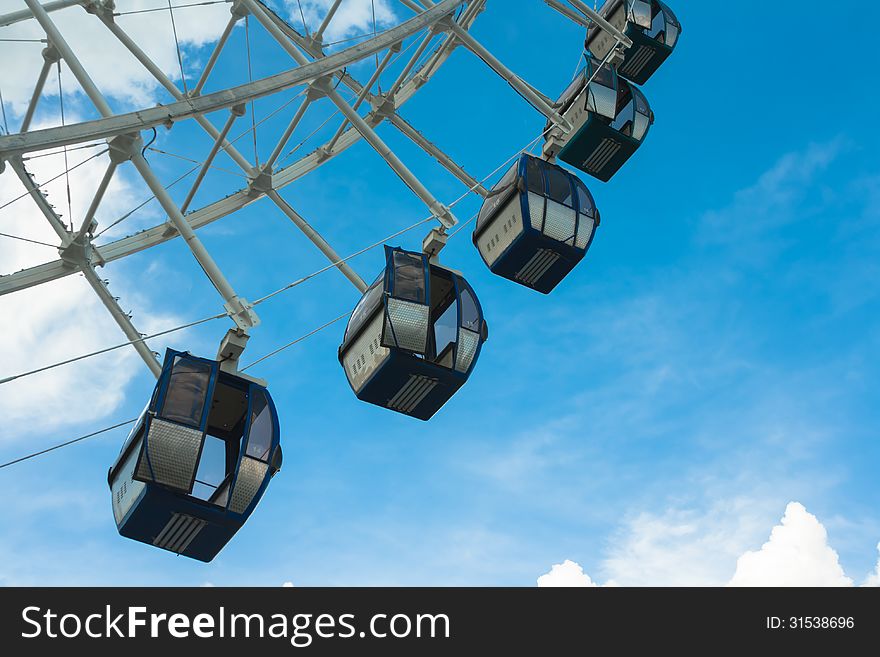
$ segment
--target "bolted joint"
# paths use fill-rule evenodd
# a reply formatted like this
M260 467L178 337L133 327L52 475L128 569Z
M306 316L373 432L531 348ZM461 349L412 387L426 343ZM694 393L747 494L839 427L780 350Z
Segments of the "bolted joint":
M327 95L334 90L332 83L333 74L328 75L316 79L310 84L309 90L315 89L323 95Z
M242 103L232 107L230 111L236 118L240 118L246 114L246 104Z
M236 297L223 305L238 328L246 332L251 328L255 327L260 324L260 319L245 299L240 297Z
M126 135L119 135L107 141L109 148L109 155L112 162L118 165L129 160L136 149L142 145L142 141L138 134L130 134Z
M324 77L320 78L313 81L307 88L306 96L309 102L314 102L326 96L327 94L324 83L329 81L328 75Z
M263 169L250 179L248 187L248 195L252 198L256 198L264 195L273 189L272 174L271 170Z
M451 228L458 224L458 220L457 219L448 207L441 203L438 202L431 204L430 209L431 211L443 225L444 228Z
M42 51L42 55L45 61L49 64L54 64L58 62L61 57L60 53L50 40L47 45Z
M374 99L371 103L373 110L371 114L378 118L379 121L383 120L394 114L396 111L396 103L394 98L384 94L374 97Z
M114 19L114 14L116 7L114 0L80 0L80 3L87 13L93 14L104 20L112 22Z
M246 5L240 0L234 0L230 8L230 12L232 16L239 20L247 16L250 12Z

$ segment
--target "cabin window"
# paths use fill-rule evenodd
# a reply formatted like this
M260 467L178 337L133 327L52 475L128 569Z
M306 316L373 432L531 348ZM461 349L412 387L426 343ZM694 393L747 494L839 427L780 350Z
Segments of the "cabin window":
M568 174L556 168L548 167L544 169L548 180L549 196L552 200L570 207L574 206L573 194Z
M381 294L383 289L382 284L383 277L381 275L378 280L373 283L361 299L352 314L346 333L346 338L356 333L367 318L368 313L377 306L377 299Z
M424 262L421 256L400 251L395 251L393 257L393 289L391 293L395 298L420 303L426 303L425 292Z
M544 189L544 182L542 168L538 161L532 157L527 160L526 174L528 190L534 192L543 196L545 192Z
M477 222L477 226L481 227L488 219L492 215L498 210L498 205L502 199L502 195L505 195L517 182L518 176L519 162L511 168L491 190L483 204Z
M434 319L433 326L434 350L434 362L445 367L452 368L452 355L458 334L458 305L456 301L455 286L450 276L444 276L433 272L432 279L432 303L431 314Z
M470 290L464 287L460 292L461 314L461 326L466 329L476 332L480 332L481 328L481 318L479 310L475 300Z
M592 83L598 84L610 89L614 89L614 73L610 66L606 65L598 66L598 62L593 65L599 67L593 74Z
M162 418L195 427L199 427L202 419L212 368L210 364L177 356L174 361L162 410L159 414Z
M650 28L651 24L651 8L652 2L644 0L632 0L630 8L630 20L634 23L644 28Z
M271 409L263 391L258 391L254 394L247 450L247 455L268 463L273 437L274 429Z
M587 189L582 183L577 184L579 211L580 213L592 216L594 213L595 208L594 203Z
M193 488L192 496L202 500L209 500L221 486L227 476L227 448L226 441L214 436L208 435L205 438Z

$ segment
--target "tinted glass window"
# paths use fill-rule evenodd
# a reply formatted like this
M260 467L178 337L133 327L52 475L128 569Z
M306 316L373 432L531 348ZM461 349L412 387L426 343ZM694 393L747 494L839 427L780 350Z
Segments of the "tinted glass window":
M446 350L457 341L457 322L458 306L454 301L448 307L436 321L434 325L435 351L435 359L438 359L445 355Z
M612 123L611 127L625 135L632 136L633 125L635 116L634 109L634 104L631 99L623 109L619 111L617 116Z
M492 189L489 194L490 197L504 193L516 182L519 165L518 162L512 166Z
M202 450L192 493L194 497L204 500L209 500L227 477L226 462L226 441L207 434Z
M394 297L419 303L425 303L425 284L424 265L422 257L419 255L397 251L393 257L393 286L392 293Z
M611 67L606 65L599 67L600 61L594 60L593 65L595 73L593 79L593 83L597 83L608 88L614 88L614 75ZM595 69L599 66L598 70Z
M634 94L633 93L636 103L636 111L644 115L649 116L650 114L650 110L647 101L642 93L635 89Z
M569 207L573 207L573 196L571 186L568 175L564 172L554 167L546 166L545 171L548 180L549 192L550 198Z
M664 40L660 38L665 36L666 23L665 16L658 6L649 30L646 31L646 35L657 40Z
M346 333L346 337L353 334L358 331L360 327L367 318L371 309L375 308L377 304L377 298L381 295L383 288L381 284L383 277L381 276L366 292L354 310L350 319Z
M631 5L630 16L631 20L642 27L648 27L651 23L651 4L653 3L643 0L634 0Z
M498 208L503 197L516 183L518 176L518 171L519 163L517 162L501 179L490 191L481 208L477 223L478 226L482 226L494 213Z
M526 171L527 185L528 189L543 196L545 194L544 185L544 181L542 172L542 168L536 158L529 157L527 161Z
M185 359L177 356L173 365L168 389L160 416L166 419L196 427L200 426L210 380L211 365L207 363Z
M579 210L582 213L590 215L594 214L594 202L586 186L579 182L577 185L578 192Z
M479 310L475 300L470 290L462 286L460 295L461 311L461 325L462 327L475 332L480 332L481 319Z
M587 68L582 68L557 101L565 110L577 96L586 84L587 74L586 76Z
M254 393L248 443L246 452L248 456L265 461L269 461L269 452L271 448L274 428L271 411L263 391L259 390Z

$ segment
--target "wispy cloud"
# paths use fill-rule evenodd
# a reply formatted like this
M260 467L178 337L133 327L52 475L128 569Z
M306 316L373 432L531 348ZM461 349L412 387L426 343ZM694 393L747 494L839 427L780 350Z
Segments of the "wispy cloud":
M328 42L372 32L374 15L377 29L381 29L394 22L396 17L389 0L343 0L324 35L324 41ZM294 25L301 25L303 18L310 32L316 31L323 21L335 0L285 0L288 10L289 21Z

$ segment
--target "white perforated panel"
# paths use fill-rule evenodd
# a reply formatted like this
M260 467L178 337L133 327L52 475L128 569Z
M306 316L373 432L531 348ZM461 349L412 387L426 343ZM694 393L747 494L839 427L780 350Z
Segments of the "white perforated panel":
M250 505L264 480L268 469L268 464L249 457L243 457L233 491L228 510L238 513L243 513Z
M467 372L471 366L478 347L480 338L479 334L462 328L459 332L458 350L455 369L461 372Z
M576 213L574 209L548 199L547 204L547 210L544 228L544 234L552 239L566 244L573 245L575 240L576 218Z
M141 460L138 472L139 477L182 490L188 490L193 480L202 439L201 431L153 418L146 443L149 456L149 463L152 467L152 477L146 455Z
M384 342L385 346L394 346L420 353L425 353L428 333L429 306L389 297L388 302Z
M578 226L577 237L575 246L581 249L585 249L589 242L593 232L595 223L593 219L585 215L581 214Z

